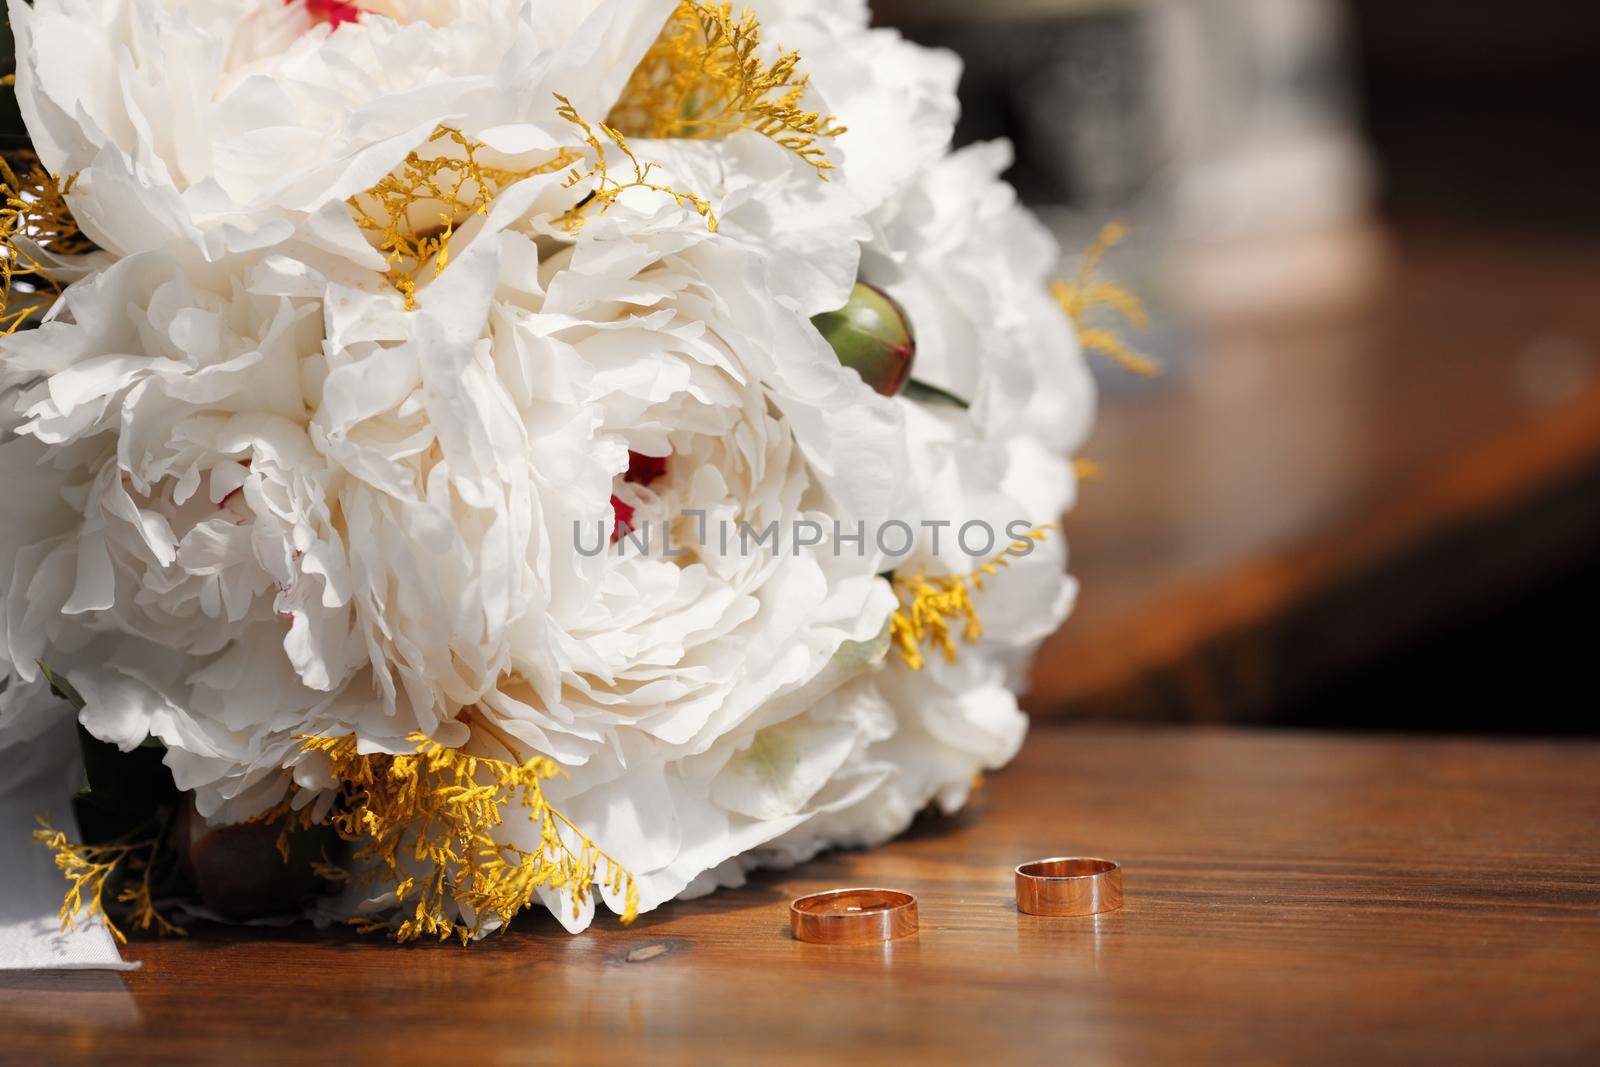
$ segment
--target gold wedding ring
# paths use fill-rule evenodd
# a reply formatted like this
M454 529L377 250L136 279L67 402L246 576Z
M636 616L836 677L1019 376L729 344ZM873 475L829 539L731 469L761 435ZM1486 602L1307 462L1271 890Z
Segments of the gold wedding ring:
M1077 916L1095 914L1120 909L1123 903L1122 875L1120 863L1104 859L1080 857L1054 857L1024 863L1015 868L1016 901L1019 910L1029 914L1051 916Z
M890 941L916 932L918 928L917 902L913 895L895 890L875 888L851 888L813 894L795 899L791 904L791 927L794 938L805 942L825 944L863 944Z

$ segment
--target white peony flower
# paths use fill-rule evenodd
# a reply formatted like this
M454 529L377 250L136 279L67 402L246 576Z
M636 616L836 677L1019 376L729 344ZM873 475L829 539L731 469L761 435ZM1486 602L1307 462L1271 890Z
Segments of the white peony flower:
M605 118L675 6L670 0L361 0L358 13L333 0L13 0L19 99L42 160L56 174L76 172L70 206L103 253L78 265L48 322L0 341L0 468L16 502L0 529L0 746L35 737L53 707L36 660L62 671L85 698L84 727L124 749L156 737L177 782L215 822L239 821L290 797L325 813L338 782L301 738L356 736L364 753L409 752L413 734L495 759L545 755L569 772L543 788L576 829L633 874L642 910L835 845L885 841L931 803L958 808L977 773L1010 760L1027 727L1015 699L1034 648L1065 616L1074 593L1058 531L972 593L984 635L914 669L890 643L896 575L970 576L1025 528L1049 526L1076 488L1066 455L1085 435L1094 397L1070 324L1046 293L1056 249L998 177L1008 158L998 145L949 154L957 63L868 26L864 3L760 0L764 57L798 47L812 76L805 105L838 115L850 131L828 142L831 182L773 139L747 129L716 140L634 140L642 170L571 117ZM843 306L858 278L883 289L907 309L919 343L912 377L962 404L880 396L844 367L810 319ZM458 204L435 192L387 223L437 242L418 265L387 244L382 193L439 164L466 178ZM569 929L588 925L594 898L545 890L543 900ZM873 533L887 519L918 530L909 555L886 559ZM395 900L352 890L331 913L374 914ZM531 850L540 826L510 817L496 839Z

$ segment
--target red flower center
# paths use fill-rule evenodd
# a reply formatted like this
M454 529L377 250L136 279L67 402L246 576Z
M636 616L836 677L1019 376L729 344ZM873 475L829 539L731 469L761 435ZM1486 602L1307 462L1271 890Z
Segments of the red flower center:
M614 528L610 539L612 543L616 543L631 526L635 511L633 507L613 494L610 499L614 515Z
M647 456L630 450L628 468L624 476L625 481L635 484L648 485L665 473L668 458ZM614 526L611 543L617 542L631 526L636 509L613 494L610 498L614 516Z
M303 0L311 17L320 22L325 22L336 27L344 23L353 23L360 19L362 11L358 6L345 0ZM291 5L300 0L284 0Z
M652 457L630 450L628 469L625 476L626 481L647 486L666 473L667 457Z

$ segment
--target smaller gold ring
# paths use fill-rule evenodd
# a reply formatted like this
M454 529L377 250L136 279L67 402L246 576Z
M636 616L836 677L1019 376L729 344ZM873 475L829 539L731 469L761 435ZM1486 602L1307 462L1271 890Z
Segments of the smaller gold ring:
M1081 857L1054 857L1024 863L1015 868L1016 899L1019 910L1030 914L1052 916L1077 916L1095 914L1120 909L1123 904L1122 871L1119 863L1104 859Z
M808 895L792 900L790 910L792 935L799 941L826 944L862 944L889 941L915 933L919 927L916 896L900 891L876 888L849 888Z

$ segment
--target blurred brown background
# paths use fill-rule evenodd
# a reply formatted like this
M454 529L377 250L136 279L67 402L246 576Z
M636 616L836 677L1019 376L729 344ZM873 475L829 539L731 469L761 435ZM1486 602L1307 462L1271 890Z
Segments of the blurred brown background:
M879 20L966 58L961 140L1009 136L1019 147L1012 178L1074 256L1108 217L1131 219L1139 237L1113 257L1109 271L1150 300L1157 326L1136 340L1168 365L1161 380L1144 384L1101 362L1102 418L1086 452L1104 468L1067 524L1074 569L1084 584L1078 611L1042 654L1029 707L1042 717L1255 722L1365 729L1597 734L1593 649L1600 580L1600 144L1593 115L1600 5L1534 0L1514 6L1419 0L1196 0L1183 3L1075 3L1070 0L879 0Z

